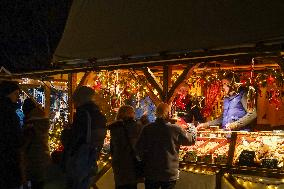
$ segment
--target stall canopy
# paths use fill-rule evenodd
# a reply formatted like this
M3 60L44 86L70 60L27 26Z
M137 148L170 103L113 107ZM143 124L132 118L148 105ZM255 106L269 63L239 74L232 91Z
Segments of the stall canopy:
M172 0L157 0L153 1L147 0L140 1L134 0L74 0L69 15L63 36L55 52L54 56L56 60L73 59L103 58L164 52L184 50L209 49L219 47L240 45L246 43L255 43L273 39L281 39L284 35L283 13L284 7L284 1L278 0L269 1L265 0L243 0L239 1L233 0L180 0L176 1Z

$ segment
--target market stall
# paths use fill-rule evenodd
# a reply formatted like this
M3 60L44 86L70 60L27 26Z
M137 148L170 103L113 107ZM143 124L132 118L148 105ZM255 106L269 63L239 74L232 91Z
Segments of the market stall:
M136 115L138 119L146 113L150 121L154 120L155 105L162 101L170 103L172 107L171 114L177 124L186 128L188 124L196 124L213 119L221 115L223 95L220 86L220 79L222 74L232 71L242 79L239 85L252 90L249 106L257 105L258 121L251 133L233 132L221 130L216 126L198 133L198 140L194 146L182 147L180 152L181 172L177 188L189 188L197 186L207 188L224 188L231 184L238 186L248 183L264 182L256 183L273 187L281 187L283 176L283 158L282 154L283 136L281 132L271 131L276 129L280 129L283 124L283 77L278 65L274 63L267 64L261 63L254 65L250 59L249 64L241 66L231 65L224 61L207 63L205 69L202 64L186 65L156 66L145 68L109 70L90 71L70 74L61 74L60 79L56 75L48 81L39 80L35 81L24 79L20 85L29 86L27 93L35 98L41 105L46 106L48 94L45 89L50 87L50 114L53 120L60 117L61 122L53 124L50 135L51 150L61 150L60 133L70 119L72 109L72 104L69 97L78 86L85 85L92 87L96 92L96 101L109 121L113 121L117 110L121 105L126 104L132 105L136 110ZM109 135L108 133L99 163L100 171L96 179L99 184L109 171L111 166L111 158L109 154ZM240 160L241 155L244 150L249 151L248 155L252 154L253 160L250 165L241 165ZM270 132L258 132L262 130L271 130ZM256 60L260 62L260 58Z

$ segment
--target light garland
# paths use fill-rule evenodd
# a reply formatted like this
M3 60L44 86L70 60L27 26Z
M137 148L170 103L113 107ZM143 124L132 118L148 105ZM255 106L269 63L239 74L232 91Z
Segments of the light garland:
M252 177L242 176L232 175L236 180L239 184L244 185L249 184L247 185L256 184L260 184L265 185L268 187L266 188L277 189L279 185L283 185L284 183L284 179L280 179L282 180L272 182L264 178L257 178L253 179Z

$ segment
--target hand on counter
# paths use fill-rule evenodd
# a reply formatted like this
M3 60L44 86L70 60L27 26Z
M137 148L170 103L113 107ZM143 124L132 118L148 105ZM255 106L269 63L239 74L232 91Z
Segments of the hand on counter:
M229 131L234 130L237 128L237 124L234 122L226 124L225 129L225 130Z
M200 123L202 124L198 124L196 128L197 130L201 130L200 129L209 127L209 124L207 123Z

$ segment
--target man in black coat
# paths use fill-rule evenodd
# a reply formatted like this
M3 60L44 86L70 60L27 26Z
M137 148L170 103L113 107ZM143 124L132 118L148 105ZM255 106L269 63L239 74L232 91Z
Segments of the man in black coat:
M9 81L3 81L0 85L0 187L7 189L20 187L23 183L23 169L21 148L23 144L23 138L22 131L20 127L19 119L16 113L17 105L17 101L20 93L19 87L16 83Z
M88 156L88 161L92 162L79 162L88 167L82 172L78 173L73 172L77 170L66 164L67 184L66 188L71 189L87 189L92 183L92 178L97 170L97 160L100 152L103 146L106 133L106 118L101 112L98 106L95 104L94 99L95 91L91 88L86 86L82 86L75 90L73 95L73 99L76 110L71 130L71 136L70 140L67 145L67 150L70 156L78 157L78 161L80 155ZM90 137L89 146L91 153L89 154L78 154L82 146L87 143L88 138ZM89 134L88 129L89 125L91 130ZM87 132L89 135L89 137L87 136Z
M191 145L195 143L195 132L189 133L185 131L180 127L176 125L168 123L167 121L169 114L170 109L168 105L164 103L162 103L157 106L156 113L157 118L155 122L145 126L137 143L136 148L138 152L142 158L145 164L145 189L157 189L161 187L163 189L171 189L175 188L176 181L179 175L179 156L178 158L180 145Z

